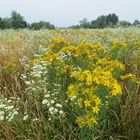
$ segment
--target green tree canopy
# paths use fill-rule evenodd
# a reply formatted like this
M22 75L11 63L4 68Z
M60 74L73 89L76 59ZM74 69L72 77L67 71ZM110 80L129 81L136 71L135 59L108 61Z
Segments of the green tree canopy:
M114 26L115 24L116 26L119 20L118 16L117 15L113 13L114 14L110 14L106 16L106 25L110 27Z
M41 21L39 22L35 22L30 25L30 28L36 30L38 30L43 28L46 29L44 28L49 29L55 29L54 25L50 24L49 22Z
M84 19L79 22L81 27L84 28L89 28L90 26L90 21L89 23L85 17Z
M12 11L11 16L10 20L11 18L11 24L12 28L16 29L21 28L26 28L27 26L27 22L25 21L23 16L22 16L18 13L16 11Z
M3 20L0 16L0 29L5 29L5 25Z
M134 26L138 26L139 25L140 27L140 21L139 20L135 20L133 24Z
M128 21L120 21L119 24L119 26L126 27L132 26L130 25L132 24Z

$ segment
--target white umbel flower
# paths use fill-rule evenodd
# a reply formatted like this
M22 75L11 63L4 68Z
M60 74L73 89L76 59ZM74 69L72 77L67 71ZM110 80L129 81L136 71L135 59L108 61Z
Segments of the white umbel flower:
M61 109L59 112L59 114L63 114L64 113Z
M3 121L4 120L4 116L2 114L0 117L0 121Z
M42 104L47 104L48 103L48 99L47 101L46 99L42 101Z
M24 122L25 121L27 120L29 116L27 115L26 114L23 118Z

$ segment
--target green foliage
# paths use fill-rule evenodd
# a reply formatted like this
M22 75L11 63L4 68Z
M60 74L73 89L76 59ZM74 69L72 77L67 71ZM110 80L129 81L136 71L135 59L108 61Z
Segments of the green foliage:
M106 27L106 16L100 16L95 20L94 25L96 28L102 28Z
M103 15L98 17L97 19L92 21L91 24L91 28L101 28L110 27L114 27L118 22L118 16L117 15L113 13L114 14L110 14L106 16Z
M132 26L131 25L131 23L127 21L120 21L119 24L119 26L126 27Z
M16 29L21 28L26 28L27 27L27 23L24 19L24 17L20 15L20 14L15 11L12 11L11 16L11 22L12 28Z
M140 21L139 20L135 20L133 24L135 26L140 26Z
M0 29L7 29L12 28L14 29L25 28L29 27L28 28L36 30L43 29L56 29L54 28L56 27L48 22L43 21L37 22L32 23L31 25L26 22L28 21L25 21L23 16L15 11L12 11L11 16L10 18L1 18L0 16Z
M0 18L0 27L1 29L5 29L5 27L4 22L2 18Z
M36 30L43 29L55 29L54 25L50 24L49 22L41 21L40 22L36 22L32 23L29 27L32 29Z
M119 20L117 15L113 13L114 14L109 14L106 18L106 25L111 27L117 24Z
M7 61L5 62L3 67L3 71L8 74L12 74L16 72L16 66L15 62L11 60L12 61Z
M89 28L94 29L99 28L114 27L115 27L115 24L116 26L119 20L118 16L117 15L113 13L113 14L106 15L102 15L97 18L96 20L93 20L90 22L86 20L88 19L84 18L84 19L80 21L80 25L78 27L78 25L70 27L73 28Z
M80 21L80 26L83 28L89 28L90 24L90 21L89 23L85 17L84 19Z
M11 28L11 23L10 19L6 18L2 19L1 17L0 20L0 29L6 29Z
M130 22L123 20L125 21L119 21L119 17L114 13L106 15L102 15L98 17L94 20L89 21L85 18L79 22L79 25L73 25L67 28L78 29L82 28L87 29L97 29L110 28L121 27L138 26L138 27L140 26L140 22L139 20L135 20L132 25ZM46 21L34 22L30 24L25 21L23 16L15 11L12 11L11 16L10 18L1 18L0 16L0 29L7 29L11 28L15 29L24 28L28 28L36 30L45 29L55 29L55 26L51 24L52 23Z

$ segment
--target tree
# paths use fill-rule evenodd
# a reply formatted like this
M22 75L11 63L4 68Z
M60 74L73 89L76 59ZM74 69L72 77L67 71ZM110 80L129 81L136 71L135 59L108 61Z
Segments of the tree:
M132 26L131 25L131 23L127 21L120 21L119 24L119 26L126 27Z
M94 29L99 28L114 27L115 27L115 24L116 26L119 20L118 16L116 14L112 13L113 14L106 15L102 15L98 17L96 18L98 19L92 20L90 23L85 17L84 19L80 21L80 25L78 26L79 25L75 26L70 26L73 28L77 27L78 28L89 28Z
M140 21L139 20L135 20L133 24L135 26L136 26L140 25Z
M67 28L71 29L80 29L81 28L80 25L73 25Z
M4 18L4 19L0 17L0 29L7 29L11 28L11 24L10 19L6 18Z
M79 22L81 27L84 28L90 28L90 21L89 23L85 17L84 19Z
M0 29L5 29L5 27L3 19L0 17Z
M49 22L41 21L39 22L35 22L30 25L30 28L36 30L43 29L41 28L48 29L55 29L54 25L50 24Z
M106 25L109 27L113 27L115 24L116 26L119 20L118 16L117 15L113 13L114 14L110 14L106 16Z
M95 21L95 23L94 23L96 28L105 28L106 26L106 16L102 15L103 16L99 16Z
M92 20L90 26L91 29L96 29L97 27L96 20Z
M11 24L12 28L16 29L21 28L26 28L27 26L27 22L25 21L23 16L22 16L18 13L16 11L12 11L11 16L10 20L11 18Z

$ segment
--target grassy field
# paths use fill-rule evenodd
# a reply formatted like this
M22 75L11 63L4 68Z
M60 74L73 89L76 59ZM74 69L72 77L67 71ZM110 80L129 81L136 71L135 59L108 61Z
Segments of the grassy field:
M27 30L4 30L0 31L0 140L140 140L140 28L117 28L119 29L85 30L61 30L41 30L37 31Z

